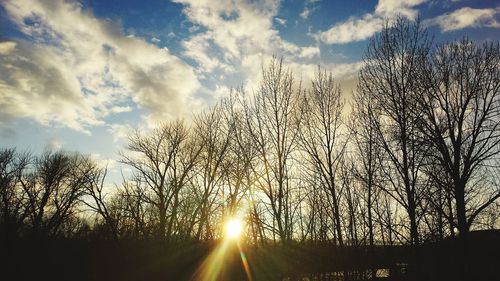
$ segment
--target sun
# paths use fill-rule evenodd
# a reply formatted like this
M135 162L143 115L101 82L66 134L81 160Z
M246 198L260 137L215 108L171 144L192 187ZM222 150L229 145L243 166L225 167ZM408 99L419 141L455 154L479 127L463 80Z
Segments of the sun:
M243 224L241 220L233 218L233 219L228 220L225 225L225 232L227 237L231 239L236 239L241 235L243 227Z

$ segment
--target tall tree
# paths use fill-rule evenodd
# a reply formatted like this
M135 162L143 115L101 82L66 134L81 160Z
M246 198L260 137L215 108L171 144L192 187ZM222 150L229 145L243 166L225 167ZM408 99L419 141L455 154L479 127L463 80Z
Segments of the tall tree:
M472 184L472 180L494 157L500 153L500 50L498 42L479 45L466 39L460 41L442 45L437 50L429 59L422 62L420 71L419 88L424 93L418 98L419 126L431 148L436 152L431 156L443 167L446 177L451 181L446 191L451 193L455 201L456 217L456 224L461 235L468 233L476 217L486 208L500 197L500 190L490 185L479 193L488 194L481 202L474 202L477 197L477 186Z
M427 38L427 33L422 27L419 21L413 22L407 19L400 17L391 24L386 23L382 31L371 40L366 53L365 64L359 75L359 92L368 95L372 98L375 114L379 115L375 127L379 142L388 156L384 170L389 180L390 188L384 188L391 196L404 207L408 215L410 227L410 243L419 244L418 225L419 221L418 206L423 198L422 173L421 169L425 155L424 149L419 143L420 138L414 113L415 97L418 96L415 73L421 59L427 55L430 44Z
M286 241L291 239L293 226L292 177L291 165L293 152L296 146L298 127L296 115L298 111L299 101L300 85L295 85L292 72L284 67L282 60L274 58L262 72L262 79L259 89L252 98L251 105L247 104L245 111L249 134L257 149L259 161L253 168L259 178L256 183L258 187L264 194L268 201L272 216L272 224L269 224L271 231L279 236L280 241Z
M198 164L196 168L198 176L200 189L199 200L199 223L196 237L200 239L203 231L206 237L215 237L210 225L216 220L214 216L216 203L220 203L222 182L228 171L227 157L232 138L234 127L232 124L225 122L222 105L218 104L209 110L204 112L196 117L195 122L195 132L199 139L201 148L199 160Z
M378 121L374 111L370 92L361 93L357 92L354 97L351 108L353 118L349 125L353 135L353 153L355 161L354 170L354 176L360 184L364 191L364 198L367 216L368 238L370 247L374 245L374 209L375 203L381 182L381 169L380 156L383 152L382 148L377 142L377 133L375 125Z
M341 116L344 103L341 98L341 91L339 86L335 83L331 73L328 74L319 69L315 79L312 83L312 87L303 100L302 107L302 123L300 129L300 136L301 146L306 152L314 171L319 175L322 185L331 198L332 214L334 226L336 233L336 238L339 245L343 245L343 237L341 220L340 199L340 186L336 177L345 152L346 142L346 138L342 139L341 128L343 124Z

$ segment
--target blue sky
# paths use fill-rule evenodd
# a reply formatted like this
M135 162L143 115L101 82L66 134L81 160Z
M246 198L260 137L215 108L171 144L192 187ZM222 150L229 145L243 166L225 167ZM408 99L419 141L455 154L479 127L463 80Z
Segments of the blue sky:
M118 152L123 146L128 130L132 128L147 129L164 120L189 117L228 93L231 87L245 86L250 92L257 86L261 65L274 55L283 56L286 62L307 85L318 64L333 72L347 94L353 90L364 51L369 38L379 31L384 20L390 20L400 15L413 19L419 16L439 43L467 36L479 41L500 39L500 2L488 0L355 0L343 1L311 0L307 1L247 0L173 0L128 1L110 0L63 1L59 0L3 0L0 5L0 146L40 151L48 147L92 153L97 159L116 161ZM114 168L115 177L120 172Z

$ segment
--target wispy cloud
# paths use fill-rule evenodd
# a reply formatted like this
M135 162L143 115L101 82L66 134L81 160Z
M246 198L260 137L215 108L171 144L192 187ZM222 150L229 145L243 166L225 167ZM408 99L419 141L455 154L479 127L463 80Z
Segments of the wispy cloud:
M500 14L500 7L494 8L476 9L468 7L464 7L454 11L425 21L426 24L431 25L435 25L439 26L442 31L445 32L463 29L466 28L474 28L487 27L500 28L500 22L498 18Z
M314 5L322 0L306 0L304 4L304 8L302 12L298 15L303 19L301 20L306 20L310 17L309 16L318 6L316 5Z
M107 131L111 134L115 143L118 143L126 141L128 137L133 130L134 129L130 126L126 124L109 124L108 127Z
M303 20L307 20L311 12L311 10L307 7L304 8L304 9L299 15Z
M0 55L8 55L15 50L17 43L12 41L3 41L5 42L0 42Z
M320 51L319 47L315 46L310 46L312 47L304 47L301 49L300 56L302 58L310 59L316 57L320 55Z
M379 0L379 1L374 11L360 16L351 17L345 21L334 25L326 31L319 32L314 35L317 39L327 44L341 44L364 40L369 38L382 29L384 20L390 20L399 15L412 19L416 17L418 13L416 9L417 6L427 1L428 0Z
M276 22L280 24L281 25L285 26L287 21L285 21L287 20L282 18L276 17L275 18Z

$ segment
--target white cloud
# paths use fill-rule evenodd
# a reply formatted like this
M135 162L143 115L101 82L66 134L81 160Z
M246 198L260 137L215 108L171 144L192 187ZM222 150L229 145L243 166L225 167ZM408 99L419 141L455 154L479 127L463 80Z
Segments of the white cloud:
M310 15L311 11L309 8L305 7L303 11L301 12L299 16L304 20L308 19L309 15Z
M90 154L91 159L96 163L98 167L102 168L106 168L110 171L112 171L116 169L119 163L115 160L111 158L105 158L101 155L98 153L94 153Z
M384 20L390 20L399 15L412 19L416 17L418 13L415 6L417 6L427 1L428 0L379 0L374 12L365 14L357 17L351 17L345 21L336 24L326 31L320 32L314 35L319 40L327 44L340 44L364 40L369 38L382 29Z
M199 64L198 75L205 77L213 77L215 90L209 94L215 99L225 96L229 93L231 87L243 86L251 94L258 89L261 76L262 66L269 62L273 55L283 56L285 65L293 71L297 78L297 85L301 79L303 87L309 87L311 79L315 77L320 61L320 48L314 45L310 46L299 46L281 38L278 31L272 27L278 11L278 1L271 0L251 1L240 0L232 1L210 1L178 0L185 4L184 12L192 23L203 27L205 31L195 34L184 42L185 54L193 59ZM323 69L332 72L336 79L350 91L354 88L357 73L363 62L341 64L333 63L322 65ZM227 77L233 77L232 81ZM220 76L224 77L223 81Z
M185 4L184 12L189 19L196 25L204 26L208 31L201 33L207 35L203 39L205 45L210 46L215 45L221 48L228 58L239 58L243 52L247 52L250 49L261 49L270 48L269 42L278 40L277 31L272 28L273 20L277 10L278 3L274 1L257 1L253 2L240 0L238 1L209 1L179 0L178 2ZM224 15L234 15L230 18L224 17ZM202 37L194 37L194 40L198 40Z
M314 5L317 3L321 1L322 0L307 0L306 2L305 0L305 5L304 9L299 15L303 20L307 20L312 12L317 9L318 6Z
M211 32L202 33L195 35L188 40L183 43L185 50L184 54L189 57L193 59L198 63L198 67L197 71L203 73L211 72L217 69L224 70L225 72L229 72L233 69L230 65L224 62L217 57L209 53L211 45Z
M281 25L285 26L287 21L284 19L277 17L275 17L276 22L277 22Z
M360 41L369 38L374 34L382 29L383 23L383 18L370 14L366 14L361 18L353 17L344 22L336 24L328 30L324 32L319 33L317 38L321 40L322 42L330 44L336 44L349 43L355 41Z
M496 19L500 13L500 8L480 9L476 9L468 7L464 7L449 13L445 14L426 21L426 24L433 25L438 25L441 29L444 32L468 28L489 27L500 28L500 22Z
M83 9L81 5L64 1L9 0L2 3L9 17L29 39L28 41L6 42L0 43L0 123L17 117L31 118L43 124L51 124L67 127L88 133L88 127L103 124L103 119L106 115L130 110L121 104L132 101L145 110L150 120L157 120L185 114L189 111L195 92L200 86L193 69L166 49L159 48L139 38L122 34L120 27L107 20L96 19L90 11Z
M213 94L214 98L219 99L227 97L230 95L231 89L228 87L224 85L216 85L215 89L213 92Z
M388 18L392 18L400 14L409 18L415 18L419 12L414 8L428 0L379 0L375 10L375 14L381 16Z
M320 51L319 47L315 46L311 46L309 47L305 47L301 48L300 57L303 58L310 59L316 57L320 55Z
M281 38L278 31L274 27L273 22L282 20L277 17L279 6L279 0L260 0L256 1L242 0L200 1L194 0L175 0L185 5L183 11L193 25L203 27L203 31L195 34L183 42L185 50L184 55L193 59L198 65L197 73L200 78L212 80L215 85L227 85L233 87L240 87L242 83L250 89L254 88L259 79L262 65L274 55L283 56L289 62L317 65L319 57L319 48L312 46L300 47ZM213 92L211 96L217 96Z
M363 66L365 62L359 61L358 62L346 63L338 64L334 64L330 66L330 69L335 78L351 78L356 77L359 71Z
M156 43L157 43L161 42L161 40L155 37L154 36L151 40L151 42Z
M199 30L200 28L199 26L195 25L191 26L188 30L189 30L189 32L193 33Z
M43 46L35 46L23 41L16 43L16 48L11 50L9 54L0 56L0 123L4 123L16 118L31 118L46 126L52 123L69 127L73 129L88 133L85 127L91 125L98 125L102 123L98 118L98 113L92 104L81 92L81 86L77 76L72 75L73 68L66 63L66 59L55 48Z

